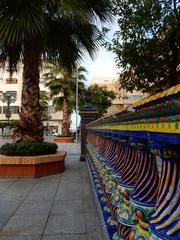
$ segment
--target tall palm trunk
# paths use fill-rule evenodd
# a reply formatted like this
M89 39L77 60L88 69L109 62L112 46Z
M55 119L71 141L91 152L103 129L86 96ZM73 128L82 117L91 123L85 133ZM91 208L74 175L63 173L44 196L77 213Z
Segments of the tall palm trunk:
M20 117L20 121L17 128L17 132L21 135L19 141L28 142L39 142L43 141L43 125L41 119L39 100L40 91L39 86L39 68L41 60L41 49L39 45L34 41L25 42L24 49L24 59L23 78L22 99Z
M62 129L62 134L69 134L70 132L70 124L69 119L68 104L68 97L66 92L64 90L63 103L63 110L62 108L63 112L63 116Z

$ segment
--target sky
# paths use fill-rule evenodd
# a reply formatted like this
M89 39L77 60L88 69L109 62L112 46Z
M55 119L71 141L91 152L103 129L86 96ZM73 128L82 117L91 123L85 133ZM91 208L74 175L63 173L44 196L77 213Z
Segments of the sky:
M112 53L103 48L101 48L96 58L97 59L92 60L91 58L87 56L83 64L86 68L88 71L87 77L88 81L88 84L90 84L93 78L96 77L116 77L119 71L119 69L117 69L115 61L115 55Z
M106 50L103 46L99 50L98 54L97 52L97 56L93 61L89 56L85 56L84 60L82 63L83 66L88 70L87 79L87 85L91 85L90 84L94 77L110 77L114 78L119 75L117 74L121 71L116 67L115 58L115 54ZM74 130L76 129L76 116L75 112L74 112L71 117L72 124L71 125L71 129ZM108 34L108 38L111 38L114 32L116 31L117 27L115 24L112 26L106 26L111 28L111 30ZM80 121L80 116L78 116L78 126Z
M90 84L90 83L94 77L113 77L113 78L118 75L119 69L117 69L115 61L115 54L111 52L106 50L104 47L100 47L98 54L97 52L97 57L93 60L88 56L87 55L84 59L84 62L81 64L87 68L88 72L87 79L88 77L88 84ZM110 29L110 30L107 34L107 38L110 39L114 38L113 37L113 35L118 29L118 27L116 21L112 22L114 23L108 23L104 25L105 27ZM98 27L99 29L103 26L99 25Z

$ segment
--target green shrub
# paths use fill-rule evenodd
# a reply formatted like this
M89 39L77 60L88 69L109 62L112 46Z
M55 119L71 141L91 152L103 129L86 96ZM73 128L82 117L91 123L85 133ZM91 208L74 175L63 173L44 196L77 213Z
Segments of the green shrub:
M9 156L36 156L41 155L52 154L56 153L58 147L56 143L44 142L39 142L35 143L7 143L3 145L0 149L0 154L6 155Z
M64 134L63 135L59 135L56 137L75 137L71 134Z

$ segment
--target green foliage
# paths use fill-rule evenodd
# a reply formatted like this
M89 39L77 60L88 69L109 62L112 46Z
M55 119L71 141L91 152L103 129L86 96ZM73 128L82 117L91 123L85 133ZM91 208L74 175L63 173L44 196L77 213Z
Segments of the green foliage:
M3 128L1 129L5 128L6 124L4 122L0 122L0 128Z
M53 100L53 105L55 106L55 110L58 111L63 109L63 94L66 93L67 95L68 106L68 110L69 114L71 114L75 108L75 98L76 90L77 72L76 70L70 73L68 71L58 64L54 63L55 64L48 64L47 66L48 72L44 74L44 76L45 86L49 88L50 92L50 95ZM87 71L84 67L80 66L78 69L78 92L79 96L82 94L85 88L84 81L85 83L86 79L85 73L87 73Z
M103 22L111 18L111 0L96 0L96 2L87 0L83 1L83 4L78 0L69 1L59 0L40 1L34 0L19 1L19 0L8 1L0 1L1 16L0 14L0 37L1 41L0 48L0 61L4 62L7 60L10 64L11 73L18 60L23 58L25 44L27 41L29 46L35 44L37 46L41 46L41 54L44 59L53 60L57 61L61 64L69 69L73 69L76 65L78 59L82 57L86 51L93 57L100 44L100 40L98 40L99 31L95 24L96 20L98 19ZM33 54L39 56L38 52L34 51Z
M15 128L17 125L19 120L11 120L9 123L5 122L0 122L0 128L10 127L11 128Z
M36 156L41 155L52 154L56 153L58 147L57 144L48 142L40 142L36 143L7 143L3 145L0 149L0 154L6 155L9 156Z
M53 101L53 105L55 106L55 110L58 111L62 110L63 111L63 115L62 132L67 134L70 130L70 119L69 115L72 113L75 108L76 100L76 93L77 73L78 75L78 92L80 96L85 88L84 82L86 78L84 74L88 71L83 67L79 67L77 72L77 70L70 72L68 71L60 65L56 63L48 63L47 66L48 72L44 74L45 86L49 88L50 92L50 95Z
M118 0L114 0L114 12L117 17L119 29L115 34L111 42L105 42L105 47L114 52L117 56L116 60L119 67L123 69L120 75L120 82L123 88L129 91L135 90L134 89L152 93L163 90L180 82L180 26L180 5L177 0ZM104 34L108 31L105 27Z
M115 93L113 91L109 90L108 90L104 87L100 87L97 85L93 85L89 87L88 87L80 97L79 101L80 109L82 109L85 105L89 105L93 107L99 114L99 116L100 116L108 111L107 110L112 104L112 99L113 101L116 97Z
M17 125L19 121L20 120L11 120L9 123L10 128L15 128Z
M44 91L40 91L40 98L39 102L40 106L40 113L43 121L46 121L50 119L50 115L48 113L48 103L50 99L49 96L48 92Z
M56 136L61 138L62 137L73 137L73 135L69 133L70 134L64 134Z
M53 61L66 68L69 72L73 71L83 56L87 53L93 58L101 43L99 38L100 32L97 26L97 22L103 22L111 19L111 0L98 0L94 1L85 0L81 1L77 0L50 0L46 1L28 0L24 1L20 0L0 0L0 62L1 66L8 62L11 76L16 69L18 61L21 60L24 65L23 71L22 108L20 115L20 123L17 131L21 134L20 138L35 141L42 141L43 129L42 122L40 117L39 98L39 73L42 61ZM39 131L32 131L31 128L35 128ZM32 94L34 102L32 104Z

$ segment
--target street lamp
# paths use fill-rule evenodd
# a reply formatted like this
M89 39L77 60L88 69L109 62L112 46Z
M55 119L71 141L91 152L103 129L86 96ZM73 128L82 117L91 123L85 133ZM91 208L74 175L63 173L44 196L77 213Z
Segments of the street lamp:
M4 93L2 97L2 102L7 102L7 109L5 113L5 115L8 121L7 124L8 122L8 127L9 125L9 120L11 116L10 105L10 104L15 102L16 100L16 98L9 93L7 92L8 93Z
M77 66L76 73L76 135L75 142L78 143L78 77L79 71L78 73L78 68Z

